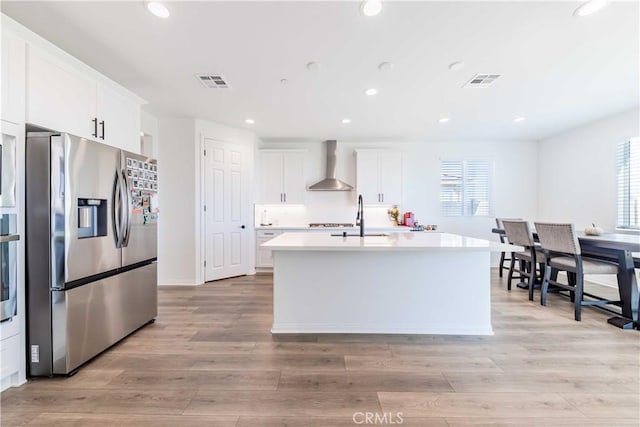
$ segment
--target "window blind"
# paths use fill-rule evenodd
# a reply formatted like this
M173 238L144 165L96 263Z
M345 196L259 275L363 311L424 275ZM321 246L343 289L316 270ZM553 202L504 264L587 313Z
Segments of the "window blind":
M635 138L628 141L618 144L616 155L617 185L617 228L640 229L640 138Z
M493 212L491 200L491 162L478 160L468 161L441 161L440 168L440 196L441 212L443 216L492 216Z

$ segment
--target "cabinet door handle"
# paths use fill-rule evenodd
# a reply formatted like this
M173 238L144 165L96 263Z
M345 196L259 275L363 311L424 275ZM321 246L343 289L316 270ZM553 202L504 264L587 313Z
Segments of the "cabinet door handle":
M97 138L98 136L98 121L97 117L93 119L92 120L94 127L94 131L92 135L92 136Z
M286 203L287 200L286 193L284 193L284 202Z
M384 193L381 193L381 199L384 204Z
M100 121L101 131L102 134L100 138L104 140L105 138L105 121Z

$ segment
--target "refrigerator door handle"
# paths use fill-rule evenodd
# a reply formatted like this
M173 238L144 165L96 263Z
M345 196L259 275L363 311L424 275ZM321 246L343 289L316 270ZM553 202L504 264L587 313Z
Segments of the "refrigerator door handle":
M114 182L112 197L112 219L113 229L115 240L116 248L120 248L122 241L121 237L122 211L122 198L121 181L119 173L116 171Z
M132 205L132 199L130 190L128 182L126 179L125 171L123 169L122 174L123 178L126 197L125 196L126 204L125 208L126 214L126 221L124 224L123 242L122 245L124 247L128 246L131 228L131 218L133 206Z

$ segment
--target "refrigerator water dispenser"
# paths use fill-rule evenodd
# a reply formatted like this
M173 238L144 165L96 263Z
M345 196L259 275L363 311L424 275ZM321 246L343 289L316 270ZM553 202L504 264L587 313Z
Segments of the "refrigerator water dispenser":
M103 236L107 236L107 201L103 199L78 199L78 238L86 238Z

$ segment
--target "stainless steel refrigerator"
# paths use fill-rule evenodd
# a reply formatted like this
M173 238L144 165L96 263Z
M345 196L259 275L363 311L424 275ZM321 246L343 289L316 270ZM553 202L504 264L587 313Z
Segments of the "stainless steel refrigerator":
M28 127L26 146L26 239L28 362L30 376L47 376L72 373L81 365L157 316L157 268L158 174L156 161L152 159L64 133L30 131Z

